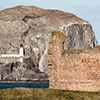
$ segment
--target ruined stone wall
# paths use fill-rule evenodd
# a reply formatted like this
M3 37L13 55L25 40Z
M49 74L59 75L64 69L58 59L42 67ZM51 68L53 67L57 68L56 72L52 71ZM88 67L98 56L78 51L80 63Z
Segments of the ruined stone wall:
M58 32L54 32L52 33L51 42L49 44L48 54L49 56L48 61L49 69L49 73L48 73L50 84L50 88L59 89L68 90L72 90L89 91L100 91L100 48L99 46L92 48L86 47L82 50L67 50L67 39L62 33Z

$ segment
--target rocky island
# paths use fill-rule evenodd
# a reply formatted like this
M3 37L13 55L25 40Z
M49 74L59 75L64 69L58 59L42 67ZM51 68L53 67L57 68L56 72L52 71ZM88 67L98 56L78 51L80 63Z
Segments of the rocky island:
M43 9L33 6L18 6L16 7L7 9L0 11L0 55L5 54L18 54L19 52L20 46L22 43L24 51L23 62L21 62L14 60L16 62L10 62L10 60L7 64L4 59L4 61L0 63L0 78L2 82L7 81L12 81L16 82L23 81L27 82L30 81L47 81L48 79L48 62L47 64L48 56L48 44L51 40L51 34L53 30L61 32L67 37L68 41L68 50L72 50L77 49L82 50L85 46L89 46L91 48L98 45L93 29L90 23L80 18L79 18L73 14L57 10L49 10Z

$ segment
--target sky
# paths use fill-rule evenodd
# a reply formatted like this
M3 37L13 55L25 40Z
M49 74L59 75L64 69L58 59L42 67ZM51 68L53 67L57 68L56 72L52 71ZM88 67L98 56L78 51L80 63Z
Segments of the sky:
M8 8L14 7L19 5L34 6L39 7L45 9L56 9L67 12L72 13L81 18L91 23L92 26L96 37L99 44L100 46L100 26L99 28L100 24L100 0L0 0L0 10L2 10Z

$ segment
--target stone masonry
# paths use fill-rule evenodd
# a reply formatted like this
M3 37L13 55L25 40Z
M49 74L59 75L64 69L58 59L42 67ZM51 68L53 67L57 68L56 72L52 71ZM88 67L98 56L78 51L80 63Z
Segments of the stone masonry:
M68 44L66 36L60 32L52 32L51 38L51 42L49 43L48 56L48 61L49 71L48 75L50 84L50 88L66 90L90 91L100 91L100 46L97 46L93 48L90 48L87 46L83 48L85 49L81 50L68 50L67 44Z

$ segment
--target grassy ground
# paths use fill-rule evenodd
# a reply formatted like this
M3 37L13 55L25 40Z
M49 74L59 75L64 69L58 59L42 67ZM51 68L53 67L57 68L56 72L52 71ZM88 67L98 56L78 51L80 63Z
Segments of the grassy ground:
M35 89L31 88L12 88L14 89L8 88L10 89L1 89L0 92L0 100L100 100L100 92L85 92L73 91L61 90L49 89L39 88Z

